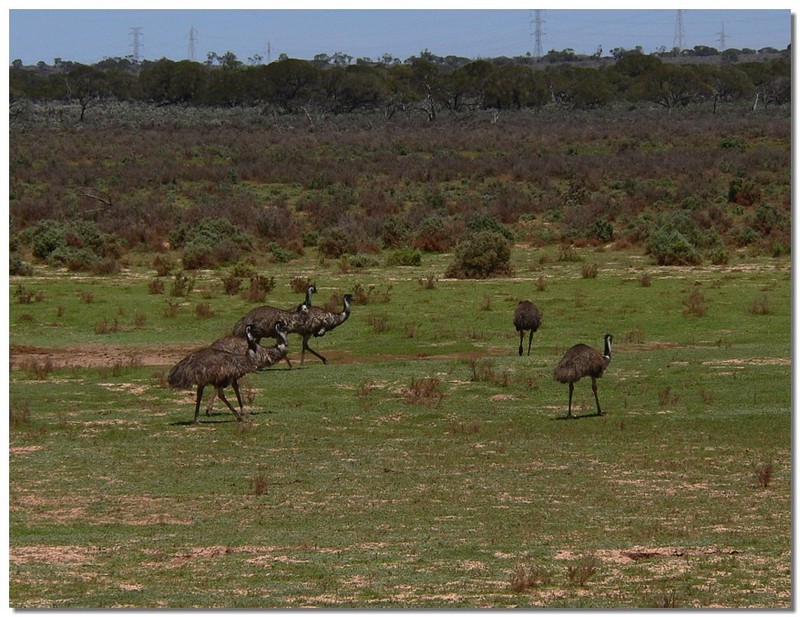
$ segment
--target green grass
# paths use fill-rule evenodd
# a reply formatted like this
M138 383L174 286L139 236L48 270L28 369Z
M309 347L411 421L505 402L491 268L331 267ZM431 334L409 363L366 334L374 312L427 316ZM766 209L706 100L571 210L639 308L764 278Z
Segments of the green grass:
M583 262L540 261L543 250L515 251L515 278L480 281L439 280L427 290L418 279L445 271L447 256L425 257L420 268L375 269L341 274L336 261L317 264L309 257L293 264L260 268L279 282L268 303L289 307L299 300L288 284L293 275L312 276L319 289L317 304L360 283L389 293L389 301L355 306L349 322L311 345L331 360L249 375L243 381L250 421L239 425L219 402L213 415L192 426L193 394L163 387L169 364L127 363L49 368L13 367L10 376L10 600L13 607L508 607L591 608L788 607L791 603L791 492L790 260L737 261L728 266L686 269L654 268L635 253L578 251ZM173 350L174 359L220 335L253 305L239 298L195 291L178 317L163 317L165 297L146 294L151 273L138 266L117 277L71 277L51 271L11 282L11 345L59 349ZM552 380L552 368L568 345L582 341L600 347L606 330L615 334L614 359L598 386L606 416L595 418L590 383L577 383L574 403L579 420L566 421L567 387ZM510 320L520 298L531 298L545 314L530 357L515 355L518 339ZM703 292L705 315L684 315L684 300L693 289ZM96 321L116 314L126 327L115 334L95 335ZM44 294L40 302L18 304L12 292L19 283ZM511 583L520 567L545 574L520 590ZM199 302L209 303L216 316L199 320L192 309ZM219 275L200 272L195 289L210 288ZM581 263L598 263L598 277L581 279ZM767 487L759 486L757 469L774 466ZM754 314L752 304L767 293L769 311ZM136 312L147 316L142 327L127 327ZM290 335L291 356L299 359L299 338ZM85 288L95 292L90 305L78 298ZM638 283L642 272L652 273L651 287ZM540 275L548 281L543 292L535 287Z

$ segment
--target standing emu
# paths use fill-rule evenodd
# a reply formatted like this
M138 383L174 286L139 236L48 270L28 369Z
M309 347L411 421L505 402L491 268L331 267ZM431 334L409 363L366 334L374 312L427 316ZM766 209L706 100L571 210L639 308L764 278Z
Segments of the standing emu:
M209 346L198 350L190 354L174 366L168 376L168 381L171 386L177 388L190 388L197 384L197 391L194 422L198 422L199 412L204 388L208 385L213 386L217 394L229 408L238 421L242 421L243 405L238 386L238 379L249 373L274 363L287 354L285 332L282 322L274 326L280 340L275 347L267 348L261 346L255 341L254 326L248 325L245 330L246 339L226 340L221 339L215 343L228 349ZM223 389L229 385L233 387L239 406L238 413L225 396Z
M588 376L592 377L592 388L596 402L598 416L602 414L597 392L597 379L601 377L611 360L611 349L613 336L607 333L604 338L604 350L602 354L597 350L585 344L578 344L568 349L554 370L554 379L560 382L569 384L569 401L567 418L572 417L571 406L574 384L583 377Z
M528 355L530 355L530 351L533 333L537 331L541 324L541 312L533 303L527 300L523 300L518 303L515 311L513 323L520 336L520 340L518 352L520 356L523 354L523 342L525 330L529 330Z
M346 294L343 298L343 310L339 313L328 311L318 307L310 306L308 308L306 317L301 323L299 328L293 331L302 335L301 366L303 363L306 350L316 356L325 364L327 364L327 359L317 352L308 346L308 342L312 336L316 337L320 337L342 324L350 317L350 304L352 300L352 294Z
M278 338L275 328L275 324L281 321L284 325L286 334L300 332L308 316L308 312L311 302L312 294L316 292L316 287L310 284L306 291L306 297L303 303L295 307L285 310L267 305L260 306L252 309L235 324L232 330L233 337L244 337L246 328L250 324L256 326L257 330L254 334L259 342L262 336ZM292 365L286 355L284 358L291 369Z

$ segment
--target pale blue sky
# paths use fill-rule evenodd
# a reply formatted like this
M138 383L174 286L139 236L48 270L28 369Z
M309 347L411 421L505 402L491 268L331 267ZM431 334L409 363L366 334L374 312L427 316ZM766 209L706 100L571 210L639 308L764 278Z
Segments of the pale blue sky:
M134 55L133 27L139 28L140 59L187 59L190 51L190 28L195 30L195 59L203 61L211 50L220 54L230 50L243 62L256 55L276 60L282 52L293 58L311 59L317 54L343 52L352 56L379 59L385 52L403 60L426 49L440 56L455 55L470 58L524 55L535 50L533 9L421 9L251 10L156 10L95 10L11 9L9 15L9 62L18 58L28 65L42 60L50 65L55 57L90 64L106 58ZM542 11L542 50L573 48L577 53L590 54L601 47L605 56L614 47L632 48L640 44L647 54L663 46L671 50L676 40L676 9L591 9L547 10ZM705 45L722 49L721 36L724 31L725 47L774 47L783 50L791 41L791 14L789 9L700 9L682 11L683 47Z

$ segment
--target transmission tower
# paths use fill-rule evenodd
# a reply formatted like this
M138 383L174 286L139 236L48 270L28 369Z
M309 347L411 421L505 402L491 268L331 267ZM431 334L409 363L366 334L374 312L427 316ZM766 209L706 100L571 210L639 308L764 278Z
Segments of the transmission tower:
M140 59L141 55L141 50L142 44L140 38L142 35L142 27L130 27L130 33L133 40L132 44L133 52L133 57L134 61L138 63Z
M719 51L724 51L726 48L726 37L724 27L724 21L721 25L721 30L718 34L718 39L720 46Z
M196 40L196 36L199 32L192 26L189 32L189 46L188 51L190 60L195 61L196 57L196 45L195 47Z
M271 64L271 42L268 41L266 45L266 50L267 64Z
M534 10L533 27L534 25L534 58L537 60L541 59L543 55L542 44L543 31L542 30L542 25L544 21L542 17L543 10Z
M676 12L676 17L674 37L674 43L673 47L679 51L683 51L684 47L683 15L684 10L678 9Z

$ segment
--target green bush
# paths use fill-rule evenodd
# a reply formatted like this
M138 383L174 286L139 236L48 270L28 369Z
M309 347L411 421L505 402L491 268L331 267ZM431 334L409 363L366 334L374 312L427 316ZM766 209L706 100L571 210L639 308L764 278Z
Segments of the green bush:
M386 266L420 266L421 264L422 255L420 251L411 247L406 246L392 252L386 257Z
M10 254L9 259L9 274L12 276L31 276L33 273L33 267L29 264L23 261L18 253L15 252Z
M122 241L114 236L100 232L94 222L77 220L61 223L51 219L46 219L16 235L15 243L29 246L34 256L54 265L65 265L72 270L89 270L94 263L103 258L118 258L122 253Z
M494 217L490 215L478 214L470 217L467 223L467 230L470 232L488 231L500 234L508 240L512 242L514 237L512 232Z
M511 253L511 243L501 234L489 231L481 231L470 235L457 247L454 261L447 269L446 276L452 278L484 278L507 275L511 273L510 259Z
M177 248L182 248L182 257L184 269L195 269L214 266L236 262L246 252L252 249L252 238L245 232L226 219L216 218L206 218L195 224L191 223L183 224L169 233L170 242Z
M651 254L658 265L676 265L699 264L701 260L698 250L678 229L664 226L660 228L650 235L647 242L647 251Z

